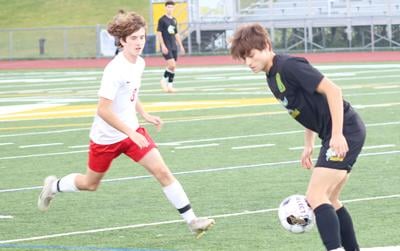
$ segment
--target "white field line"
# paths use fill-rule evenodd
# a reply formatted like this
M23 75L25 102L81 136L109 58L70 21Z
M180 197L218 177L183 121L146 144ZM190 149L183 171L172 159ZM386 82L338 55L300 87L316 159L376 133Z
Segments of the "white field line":
M68 146L68 148L74 149L79 148L87 148L90 146L86 145L76 145L72 146Z
M272 162L263 163L255 164L251 164L235 166L221 167L208 167L204 169L198 169L190 171L174 172L173 175L184 175L200 173L220 172L232 170L246 169L250 168L267 167L276 167L281 165L285 165L296 164L300 165L300 160L288 160L290 161ZM101 182L116 182L130 180L134 180L150 178L154 176L148 175L141 176L132 176L120 178L103 179ZM0 190L0 193L12 192L41 189L43 186L34 186L32 187L26 187L20 188L6 189ZM361 153L359 156L361 157L383 155L396 154L400 153L400 149L395 151L383 152L365 153ZM88 152L86 151L77 151L75 152L66 152L69 153ZM60 155L67 153L59 153ZM313 159L314 161L317 159Z
M271 133L261 134L249 135L235 136L215 138L191 140L164 143L160 143L160 145L178 145L188 143L208 142L213 141L217 141L235 139L255 137L273 136L278 135L284 135L302 133L304 130L298 130L294 131L290 131ZM75 131L88 130L88 128L77 128L75 129L71 129L51 131L44 132L26 133L6 135L0 135L0 138L3 137L26 136L29 135L48 134L57 133L61 133ZM74 151L72 152L51 153L45 154L40 154L26 155L16 156L0 157L0 160L15 159L33 157L53 156L54 155L70 154L83 152L87 151ZM394 125L400 124L400 120L396 122L376 123L365 125L368 127Z
M361 248L360 251L400 251L400 246L388 246L386 247L379 247L365 248Z
M181 146L178 146L173 149L185 149L200 148L211 147L215 146L219 146L219 144L217 143L213 143L209 144L205 144L197 145Z
M169 220L165 221L162 221L150 223L145 223L130 225L116 227L102 228L88 230L69 232L54 234L23 238L18 239L4 240L0 240L0 244L13 243L28 241L40 240L61 237L79 235L96 233L114 231L118 230L131 229L163 225L179 223L183 222L183 220ZM247 215L251 215L263 213L274 212L278 210L278 208L269 208L271 209L252 210L254 211L246 210L242 212L222 214L209 216L207 217L211 218L225 218L237 216ZM400 198L400 194L393 194L395 195L380 196L361 198L355 199L345 200L342 202L349 203L367 201L389 199L396 198Z
M0 143L0 146L3 146L11 145L15 144L11 142L7 142L5 143Z
M383 145L364 146L363 149L363 150L372 149L387 148L394 147L397 145L393 144L385 144ZM299 146L295 147L291 147L287 149L291 150L303 150L304 146ZM321 145L316 145L312 148L317 148L321 147Z
M297 147L293 147L287 148L290 150L303 150L304 148L304 146L295 146ZM321 145L314 145L313 148L317 148L321 147Z
M371 108L384 107L388 107L400 105L400 101L399 103L386 103L378 104L362 105L353 105L354 108L359 109Z
M397 145L393 144L387 144L383 145L379 145L369 146L363 147L363 149L372 149L387 148L394 147Z
M65 143L48 143L46 144L42 144L26 145L22 145L18 147L21 148L23 148L21 149L28 148L44 147L53 146L62 145Z
M257 145L252 145L240 146L230 148L233 150L250 149L255 148L259 148L268 147L275 146L275 144L261 144Z
M77 131L81 131L85 130L89 131L91 129L88 127L84 128L75 128L71 129L57 130L38 132L27 133L11 134L6 134L0 135L0 138L9 137L13 137L26 136L33 135L54 134L72 132ZM203 121L210 120L227 119L245 117L260 116L264 116L263 112L258 114L243 114L227 116L217 117L204 118L184 119L171 121L167 121L167 123L180 123L184 122ZM400 121L391 121L393 122L388 122L374 123L366 124L366 127L375 127L379 126L396 125L400 125ZM303 130L297 131L294 132L296 133L303 132ZM171 143L157 143L160 144L173 144ZM286 114L286 112L281 112L278 114ZM197 142L195 141L189 141L192 142ZM248 137L246 136L241 136L244 137Z
M0 215L0 219L12 219L13 217L14 216L8 215Z
M78 151L62 152L48 153L38 154L24 155L16 156L0 157L0 160L20 159L22 158L39 157L55 156L58 155L71 154L87 152L87 150L80 150L82 151Z

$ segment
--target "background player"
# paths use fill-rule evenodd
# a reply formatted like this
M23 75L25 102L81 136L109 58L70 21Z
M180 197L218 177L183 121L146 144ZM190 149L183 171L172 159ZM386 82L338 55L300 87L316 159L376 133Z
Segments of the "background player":
M175 75L176 63L178 56L178 52L177 43L179 46L180 54L184 55L185 51L180 36L178 32L178 24L176 18L173 17L173 12L176 4L172 1L167 1L165 4L166 14L161 17L158 21L157 34L157 38L160 44L161 48L161 52L167 63L166 69L162 78L160 82L162 88L164 92L174 92L176 91L173 86L173 83Z

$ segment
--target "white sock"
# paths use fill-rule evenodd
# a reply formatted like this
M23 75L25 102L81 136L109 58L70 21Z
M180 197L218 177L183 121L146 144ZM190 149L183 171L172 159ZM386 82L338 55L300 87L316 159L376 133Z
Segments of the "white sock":
M79 191L75 184L75 179L77 175L80 175L77 173L72 173L57 180L57 182L54 182L52 185L52 191L53 193L62 192L75 192Z
M163 190L165 194L168 199L180 213L182 218L188 223L190 223L194 218L195 220L196 216L191 208L190 202L179 181L174 181L173 183L165 187L163 187Z

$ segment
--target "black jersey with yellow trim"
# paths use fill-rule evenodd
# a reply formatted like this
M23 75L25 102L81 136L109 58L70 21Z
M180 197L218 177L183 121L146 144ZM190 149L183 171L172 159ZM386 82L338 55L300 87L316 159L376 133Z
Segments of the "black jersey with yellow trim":
M317 133L321 139L330 137L332 124L330 112L326 96L315 91L324 77L325 76L316 69L304 58L276 54L273 59L273 65L267 75L268 86L273 94L277 99L288 111L292 117L305 127ZM344 119L352 114L349 103L343 100L344 112Z
M165 15L159 19L157 29L158 32L161 32L162 36L163 39L166 46L169 50L177 50L176 37L174 36L178 33L177 22L176 18L173 17L171 18Z

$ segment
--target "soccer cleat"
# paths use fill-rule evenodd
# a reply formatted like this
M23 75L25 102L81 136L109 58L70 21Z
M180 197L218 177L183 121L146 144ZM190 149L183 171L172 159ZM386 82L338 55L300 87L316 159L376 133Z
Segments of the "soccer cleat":
M55 196L55 195L51 190L52 184L57 181L57 177L55 176L49 176L45 178L43 187L38 199L38 209L42 211L47 211L49 207L51 201Z
M176 89L171 86L168 86L168 92L171 93L175 93L176 91Z
M164 92L169 92L168 85L167 87L167 82L165 78L162 78L160 81L161 87Z
M197 218L193 220L188 224L188 225L191 232L196 235L196 239L200 239L205 233L208 230L215 224L215 220L214 219L202 218Z

